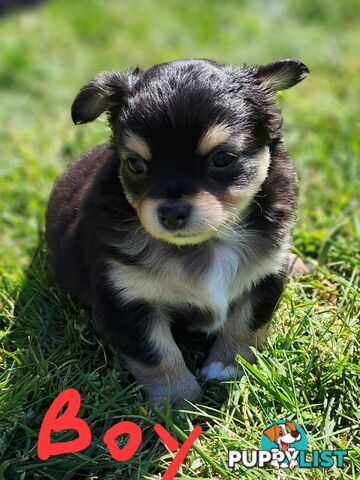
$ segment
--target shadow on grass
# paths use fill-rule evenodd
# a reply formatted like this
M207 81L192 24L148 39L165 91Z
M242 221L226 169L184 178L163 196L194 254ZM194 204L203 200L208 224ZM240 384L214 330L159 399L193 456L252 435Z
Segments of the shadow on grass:
M113 419L126 415L137 413L134 407L140 397L139 390L127 373L121 368L116 357L102 345L89 327L85 312L74 303L55 281L50 271L43 239L41 238L20 290L16 296L14 314L9 333L5 336L4 347L8 357L5 365L10 379L4 400L1 404L0 457L0 478L9 479L32 478L51 478L55 479L84 478L90 474L97 474L105 462L110 463L100 442L104 432L111 426ZM79 454L55 457L43 462L37 458L37 438L43 416L56 396L66 388L76 388L82 396L82 405L79 416L87 420L93 435L93 441L87 450ZM52 437L56 440L67 440L75 438L75 431ZM119 465L114 463L113 471Z

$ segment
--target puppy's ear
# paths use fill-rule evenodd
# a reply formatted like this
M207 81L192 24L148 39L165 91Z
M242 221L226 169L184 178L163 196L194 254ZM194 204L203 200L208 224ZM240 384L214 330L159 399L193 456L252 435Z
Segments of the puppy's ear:
M308 76L309 70L307 66L298 60L280 60L263 66L259 66L255 68L255 77L259 80L261 85L267 90L274 92L292 87Z
M115 72L103 72L96 75L92 81L81 89L73 102L71 111L72 119L75 124L81 124L93 121L104 112L116 106L120 106L126 103L126 100L129 93L129 85L126 76Z

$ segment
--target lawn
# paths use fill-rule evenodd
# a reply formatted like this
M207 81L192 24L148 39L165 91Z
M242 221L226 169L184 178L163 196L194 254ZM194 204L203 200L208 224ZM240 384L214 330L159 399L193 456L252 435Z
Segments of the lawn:
M360 222L359 213L360 170L359 111L360 42L357 1L286 0L270 2L265 0L184 1L59 0L45 3L39 8L0 18L0 227L0 479L159 479L173 458L154 434L153 423L161 422L182 442L196 424L204 430L179 473L179 478L280 479L276 471L241 468L231 472L227 465L227 451L259 448L262 430L270 423L280 419L294 420L306 430L311 450L346 449L350 452L343 469L286 471L286 479L352 479L360 472L359 311ZM173 412L153 412L144 401L139 387L92 331L85 316L54 281L48 268L44 238L44 212L52 183L63 168L85 150L107 138L108 131L103 117L89 126L73 127L68 110L79 87L100 70L122 69L128 65L147 66L178 57L207 57L230 63L266 63L278 58L299 58L310 67L311 75L301 84L279 96L285 119L285 140L300 176L301 201L294 236L294 249L315 268L311 274L290 282L274 319L268 345L254 367L245 367L246 374L241 381L207 385L202 402L192 407L186 419ZM94 439L89 448L79 453L39 461L36 448L41 421L52 400L65 388L76 388L82 395L81 416L90 424ZM130 462L122 463L112 460L101 438L113 422L131 419L143 429L143 445ZM186 358L196 373L199 355L195 345Z

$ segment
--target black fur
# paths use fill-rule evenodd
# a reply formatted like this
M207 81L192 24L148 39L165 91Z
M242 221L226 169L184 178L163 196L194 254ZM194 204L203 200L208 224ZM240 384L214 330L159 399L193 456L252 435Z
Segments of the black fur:
M94 268L92 279L92 290L96 293L92 302L92 308L91 312L95 328L102 334L107 341L111 343L124 354L148 365L158 364L160 357L155 347L149 344L147 337L147 332L144 328L144 324L149 326L154 320L151 318L152 310L151 306L144 302L140 301L123 304L119 301L107 279L106 270L106 266L100 264Z
M254 331L263 325L269 322L279 301L283 291L286 280L285 271L277 275L270 275L261 280L261 282L254 287L251 293L253 312L253 317L250 326Z

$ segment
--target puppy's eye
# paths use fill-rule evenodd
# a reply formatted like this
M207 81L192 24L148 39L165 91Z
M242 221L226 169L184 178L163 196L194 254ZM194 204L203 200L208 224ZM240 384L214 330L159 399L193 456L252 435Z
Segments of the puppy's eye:
M146 173L147 169L147 166L145 162L141 159L137 157L130 157L128 158L127 159L127 163L129 168L133 173L138 174L142 174Z
M219 151L214 153L211 157L211 165L217 168L223 168L227 167L231 165L236 161L237 157L234 153L226 151Z

